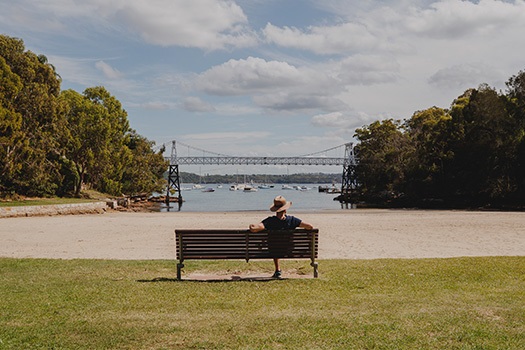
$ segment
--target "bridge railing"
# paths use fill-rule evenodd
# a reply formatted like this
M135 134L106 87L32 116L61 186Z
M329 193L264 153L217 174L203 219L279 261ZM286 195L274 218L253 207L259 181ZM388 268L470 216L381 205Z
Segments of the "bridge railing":
M345 158L315 157L235 157L213 156L209 157L180 157L174 158L166 157L166 160L179 165L333 165L345 165Z

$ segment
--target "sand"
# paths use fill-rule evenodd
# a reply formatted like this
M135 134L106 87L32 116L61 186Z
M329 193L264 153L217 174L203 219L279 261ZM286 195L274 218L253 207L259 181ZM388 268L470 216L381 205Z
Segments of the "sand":
M431 258L474 256L525 256L525 212L434 211L357 209L351 210L308 212L288 212L310 223L320 230L319 259ZM174 228L247 228L250 223L256 223L272 213L264 212L193 213L189 212L163 213L138 213L110 211L104 214L73 215L11 218L0 219L0 257L27 258L53 258L66 259L85 258L108 259L175 259Z

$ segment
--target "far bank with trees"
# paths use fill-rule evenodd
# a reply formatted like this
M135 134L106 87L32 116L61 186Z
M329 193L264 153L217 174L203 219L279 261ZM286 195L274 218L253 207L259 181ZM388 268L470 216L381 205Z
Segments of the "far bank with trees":
M414 113L410 119L404 120L389 119L375 122L356 130L356 137L359 141L356 149L359 161L356 171L359 187L351 196L351 200L384 206L459 208L498 208L525 209L525 72L521 71L506 82L506 92L499 92L486 84L467 90L454 100L449 109L434 107Z
M71 90L61 91L61 78L45 56L26 51L22 40L0 34L0 197L30 196L35 197L64 196L80 196L83 189L87 188L115 196L140 194L161 190L165 185L163 174L167 168L162 149L155 153L152 149L153 143L130 128L126 112L119 101L103 87L91 87L81 93Z

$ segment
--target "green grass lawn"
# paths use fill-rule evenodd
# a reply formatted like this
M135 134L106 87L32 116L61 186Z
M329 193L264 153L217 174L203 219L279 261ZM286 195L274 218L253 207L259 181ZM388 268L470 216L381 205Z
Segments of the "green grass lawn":
M255 281L224 281L216 282L176 281L176 261L45 260L41 259L0 259L0 349L521 349L525 348L525 257L488 257L486 258L351 260L320 260L320 278ZM271 272L272 261L241 262L237 261L186 261L186 273L198 271L239 272L251 270ZM281 262L285 269L304 268L305 273L312 273L307 261L285 261Z

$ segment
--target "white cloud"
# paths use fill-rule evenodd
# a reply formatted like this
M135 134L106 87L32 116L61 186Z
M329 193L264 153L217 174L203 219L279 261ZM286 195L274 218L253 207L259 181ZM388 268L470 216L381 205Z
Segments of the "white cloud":
M248 20L242 10L234 1L226 0L194 0L190 1L182 0L156 0L146 1L135 0L127 1L119 9L115 16L128 25L130 29L137 31L142 38L150 43L163 46L175 45L179 46L200 48L206 50L214 50L229 47L242 47L253 46L256 42L256 36L252 33L247 24Z
M79 59L61 56L49 55L48 58L49 62L53 64L56 68L57 72L62 78L66 78L70 82L86 86L91 86L96 84L97 70L93 68L93 64L94 60L88 59Z
M400 79L400 66L395 57L388 55L355 55L343 59L338 64L339 76L345 84L354 85L368 85L381 83L394 82Z
M250 57L239 60L230 60L220 65L213 67L199 75L195 81L195 88L210 95L227 96L250 96L256 105L263 108L278 111L314 111L319 110L329 112L348 109L348 105L337 96L349 85L366 85L390 82L396 82L399 78L399 64L390 56L371 55L373 56L356 55L336 61L297 67L281 61L267 61L261 58Z
M247 59L237 60L232 59L221 65L213 67L198 76L196 83L197 88L210 94L219 95L244 95L254 93L295 86L305 79L297 68L285 62L271 61L266 61L260 58L248 57Z
M184 99L183 104L183 108L188 111L193 112L214 112L215 108L210 104L197 97L188 97Z
M336 98L329 96L324 96L323 93L313 94L307 94L295 92L296 93L283 93L267 94L253 97L254 102L259 106L268 109L282 111L313 111L317 110L332 111L347 107L344 102Z
M421 34L435 38L452 38L457 39L464 36L476 34L479 35L491 35L499 33L504 29L515 24L517 21L522 23L525 19L525 2L520 0L509 2L497 0L481 0L476 3L468 1L456 0L443 0L431 4L430 8L422 9L412 8L410 13L405 22L408 29L414 33Z
M452 88L465 89L475 87L482 83L486 83L492 86L502 82L498 81L502 74L502 73L493 67L480 63L474 63L472 64L462 64L444 68L439 70L429 78L429 83L443 89Z
M440 1L403 1L392 4L385 1L365 5L348 1L330 1L326 4L315 4L324 9L341 11L337 14L340 23L299 28L285 26L281 27L268 23L263 30L264 37L267 42L283 47L305 50L320 55L339 55L377 53L408 53L418 46L419 41L425 38L456 40L468 36L489 37L499 36L505 30L518 31L522 34L525 29L525 1L480 0L476 2L461 0L442 0Z
M213 67L199 76L196 81L196 88L209 94L223 96L240 96L251 95L253 102L260 107L273 110L290 111L318 110L331 111L347 107L343 101L334 96L342 90L341 81L333 76L340 73L332 71L333 66L327 65L320 67L295 67L285 62L269 61L259 58L250 57L245 60L231 60L221 65Z
M103 61L97 61L95 65L97 69L98 69L103 73L106 78L111 79L119 79L123 77L122 73L105 62Z
M0 9L12 16L0 15L0 19L11 25L21 22L30 23L41 32L47 31L59 34L72 36L79 35L85 36L85 31L104 32L107 36L108 28L113 35L125 35L130 39L137 35L149 44L164 46L177 46L197 48L208 51L222 49L254 46L257 42L257 35L249 28L248 20L241 7L232 0L152 0L148 1L138 0L50 0L43 2L37 2L30 0L17 0L17 3L0 4Z
M332 112L334 113L322 114L312 117L311 121L313 125L325 128L331 128L348 130L352 130L363 125L363 123L370 121L368 116L364 113L352 112Z
M179 155L194 155L196 151L201 157L203 153L198 150L205 150L224 155L237 156L246 156L254 146L264 142L267 138L271 136L271 133L266 131L247 131L241 132L231 131L221 132L214 132L192 133L184 134L177 136L177 151ZM191 147L186 146L191 144Z
M305 32L299 29L287 27L279 28L270 23L264 28L263 32L267 41L274 44L285 47L307 50L320 54L333 54L347 52L357 52L363 50L368 50L379 44L378 38L371 33L364 25L354 22L348 22L334 26L316 27L312 26Z

